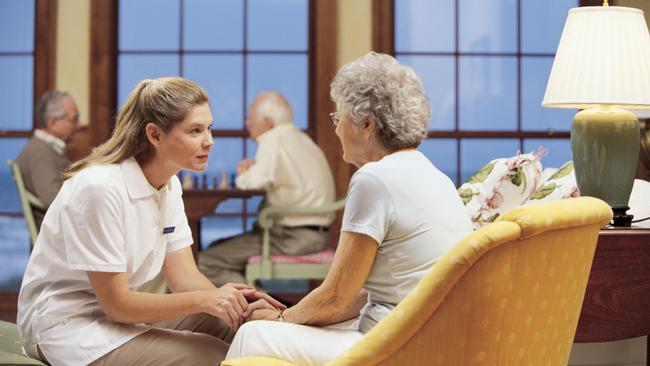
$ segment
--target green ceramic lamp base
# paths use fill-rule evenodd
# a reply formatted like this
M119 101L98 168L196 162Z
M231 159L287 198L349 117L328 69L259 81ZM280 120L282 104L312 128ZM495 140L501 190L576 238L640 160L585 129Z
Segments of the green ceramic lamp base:
M571 141L576 178L581 196L591 196L602 199L610 205L614 212L613 226L630 226L633 216L627 214L629 199L636 174L640 142L640 136L638 120L634 114L626 110L604 106L596 108L587 109L577 113L574 119L571 134Z

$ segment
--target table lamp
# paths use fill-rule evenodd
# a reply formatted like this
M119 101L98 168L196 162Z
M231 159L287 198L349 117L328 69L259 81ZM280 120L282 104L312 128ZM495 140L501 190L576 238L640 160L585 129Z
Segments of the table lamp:
M639 124L635 114L627 109L650 109L650 36L642 11L634 8L611 6L605 1L603 6L582 7L570 9L563 31L548 82L542 107L581 109L574 117L571 133L571 142L575 173L581 195L597 197L607 202L614 211L613 226L631 226L632 217L626 213L636 173L640 142Z

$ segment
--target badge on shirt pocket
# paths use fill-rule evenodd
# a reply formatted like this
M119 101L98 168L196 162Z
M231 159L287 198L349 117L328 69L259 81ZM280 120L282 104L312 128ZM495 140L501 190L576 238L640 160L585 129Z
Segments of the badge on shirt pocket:
M164 227L163 230L162 234L164 235L166 234L170 234L174 232L175 230L175 226L171 226L167 227Z

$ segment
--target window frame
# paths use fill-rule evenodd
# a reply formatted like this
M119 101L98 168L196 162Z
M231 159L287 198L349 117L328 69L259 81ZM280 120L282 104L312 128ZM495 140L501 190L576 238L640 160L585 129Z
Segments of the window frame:
M58 0L35 0L35 24L33 58L34 85L33 90L33 106L41 95L55 86L56 66L56 41L57 19ZM18 291L0 291L0 320L16 321ZM7 138L30 138L36 126L34 115L31 130L0 130L0 139ZM23 213L19 211L0 211L0 217L22 217ZM31 243L28 239L24 244L28 249Z
M307 133L323 151L335 177L337 192L346 192L351 169L342 161L340 146L329 121L328 114L335 108L329 97L329 85L336 71L336 35L337 7L336 1L326 0L308 0L308 44L307 48L308 88ZM119 0L105 0L91 2L91 45L90 96L90 118L92 122L89 127L90 141L92 146L96 146L107 140L113 130L117 111L118 91L118 58L120 53L118 47L118 28ZM212 136L219 138L226 137L247 139L249 136L242 123L242 129L212 129ZM242 212L235 214L242 217L242 230L247 230L247 221L252 214L244 203ZM214 216L232 217L233 213L218 213ZM181 48L178 53L182 56L184 52ZM246 152L246 144L244 139L244 155ZM243 55L248 52L244 48Z
M518 29L517 33L517 51L513 53L507 53L508 56L516 56L517 68L516 72L517 82L516 98L517 120L517 129L513 131L475 130L467 131L459 128L459 71L459 55L471 55L475 53L458 52L458 36L455 37L456 46L454 52L444 53L455 57L456 66L455 71L455 129L450 131L429 131L427 139L456 139L456 177L452 177L458 186L461 182L461 163L462 159L461 140L469 139L509 138L519 140L519 149L523 151L524 139L549 139L566 140L570 139L570 130L525 131L521 130L522 113L521 109L522 81L521 65L523 56L535 56L535 54L521 52L521 0L517 0ZM372 13L372 46L375 51L395 56L395 22L394 18L395 10L395 0L373 0ZM579 6L602 6L602 0L579 0ZM458 6L459 0L455 0L455 17L459 16ZM455 33L458 34L458 18L455 24ZM498 55L498 53L489 53L489 55Z

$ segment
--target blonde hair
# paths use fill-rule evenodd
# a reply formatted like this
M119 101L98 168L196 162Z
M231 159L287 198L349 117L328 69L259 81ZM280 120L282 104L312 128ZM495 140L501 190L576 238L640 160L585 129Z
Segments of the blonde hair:
M130 94L117 115L116 125L113 134L109 140L93 149L87 157L69 166L63 173L64 179L68 179L81 170L91 165L119 163L127 159L149 151L150 147L145 131L146 124L153 123L167 133L176 123L183 120L192 107L208 102L208 97L206 91L196 83L180 77L167 77L163 78L141 80Z

